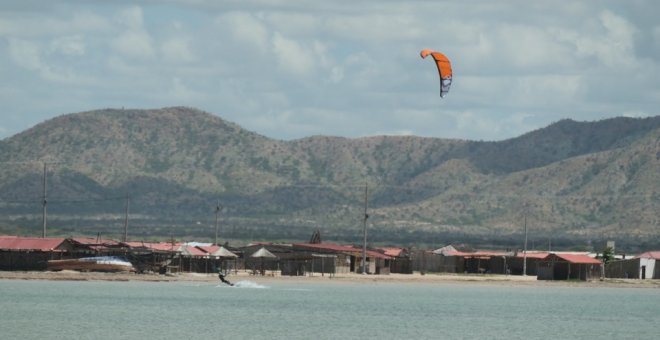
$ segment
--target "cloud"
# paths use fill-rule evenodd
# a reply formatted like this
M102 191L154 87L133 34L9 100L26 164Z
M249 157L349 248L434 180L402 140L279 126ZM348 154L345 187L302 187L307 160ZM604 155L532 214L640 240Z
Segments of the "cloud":
M241 45L247 46L251 49L257 49L258 52L267 52L270 48L270 35L269 30L265 25L263 21L250 13L242 12L229 12L221 15L215 20L221 35L228 33L235 41Z
M189 40L184 38L172 38L162 43L161 50L164 60L171 63L191 63L196 61L197 59L191 50L189 44Z
M560 29L556 30L559 40L570 43L575 47L576 55L580 57L594 57L605 66L612 68L630 67L635 65L634 46L634 39L637 29L623 18L609 11L602 11L598 17L598 27L592 30L587 30L592 34L583 34L584 31Z
M153 39L149 33L143 27L143 17L142 8L135 6L123 10L117 18L118 22L127 28L111 41L113 49L124 57L147 60L156 56Z
M615 0L569 3L559 6L550 2L515 1L496 4L489 0L475 0L468 4L442 1L353 1L349 10L343 2L308 3L276 0L140 2L138 7L124 1L103 3L63 0L54 5L0 4L0 71L18 92L39 96L39 103L30 103L5 94L3 103L35 117L49 108L60 112L73 112L119 102L137 107L158 107L182 104L201 108L269 136L288 139L320 134L353 137L384 133L479 139L504 139L567 117L583 121L615 116L653 114L660 103L660 27L654 14L659 8L655 1L637 0L621 5ZM418 57L421 48L441 50L451 58L456 76L449 95L441 99L438 95L438 79L433 63Z
M34 42L13 38L9 38L9 54L14 62L21 67L35 73L42 78L51 81L66 83L73 83L82 81L82 79L74 75L72 71L52 66L43 60L44 50L40 45Z
M51 41L50 45L50 49L55 52L70 56L81 56L85 54L85 44L82 35L75 35L73 36L68 36L57 38Z
M272 39L273 51L277 59L279 67L283 70L299 76L303 76L309 74L314 68L315 60L310 48L303 47L301 44L293 40L287 38L278 33L275 33Z

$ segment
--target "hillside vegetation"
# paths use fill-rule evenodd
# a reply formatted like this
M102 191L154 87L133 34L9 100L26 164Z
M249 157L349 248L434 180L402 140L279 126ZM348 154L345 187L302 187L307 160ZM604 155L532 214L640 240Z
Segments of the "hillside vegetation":
M129 196L130 237L137 239L174 237L207 240L213 236L217 201L223 206L220 216L222 238L253 240L305 240L319 227L326 241L360 242L366 185L368 189L370 241L381 243L402 244L467 242L515 247L520 247L523 218L526 214L531 238L541 244L588 245L608 238L634 246L660 245L660 117L638 119L618 118L594 122L564 120L513 139L496 142L484 142L403 136L379 136L353 139L325 136L316 136L290 141L275 140L244 129L211 114L189 108L178 107L152 110L101 110L64 115L47 121L0 142L0 213L0 230L24 230L24 234L40 235L44 161L48 166L48 222L53 234L120 235Z

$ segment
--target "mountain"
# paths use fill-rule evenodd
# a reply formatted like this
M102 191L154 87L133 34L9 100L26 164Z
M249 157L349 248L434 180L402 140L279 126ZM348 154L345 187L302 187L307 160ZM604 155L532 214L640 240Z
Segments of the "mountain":
M248 240L306 240L317 227L321 229L325 240L356 243L360 240L367 186L370 241L395 244L470 242L478 244L519 247L523 221L526 215L533 242L581 246L611 238L630 246L660 245L659 210L660 200L660 116L638 119L620 117L596 122L561 121L519 137L497 142L485 142L404 136L379 136L353 139L325 136L315 136L291 141L271 140L211 114L190 108L176 107L152 110L100 110L64 115L47 121L0 142L0 160L4 168L0 175L0 232L18 228L28 234L40 233L44 162L47 170L48 224L54 234L121 234L128 200L131 238L169 237L207 239L214 233L216 202L224 206L219 216L221 237Z

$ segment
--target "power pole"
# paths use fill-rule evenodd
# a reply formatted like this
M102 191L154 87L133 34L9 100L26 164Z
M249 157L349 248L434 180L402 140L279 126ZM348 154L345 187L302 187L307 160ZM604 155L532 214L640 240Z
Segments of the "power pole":
M46 238L47 220L47 162L43 162L43 195L42 206L43 204L42 217L43 226L42 233L42 238Z
M366 258L367 252L366 254L367 242L367 220L369 216L367 212L368 206L368 185L369 184L365 183L365 193L364 208L363 231L363 238L362 261L362 274L367 274L366 262Z
M524 216L524 245L523 256L524 254L523 263L523 276L527 276L527 244L528 240L527 225L527 207L525 207Z
M129 212L130 198L128 192L126 195L125 213L124 230L123 236L123 240L124 244L126 241L127 243L128 220L129 222Z
M219 214L222 209L222 207L218 199L216 207L215 224L215 233L214 244L217 245L218 245L218 228Z

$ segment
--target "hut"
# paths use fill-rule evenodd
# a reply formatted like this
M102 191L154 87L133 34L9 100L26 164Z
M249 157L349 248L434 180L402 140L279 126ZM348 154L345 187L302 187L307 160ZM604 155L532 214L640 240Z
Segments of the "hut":
M320 255L318 254L334 255L334 257L325 257L325 263L324 270L334 270L334 273L348 273L352 272L361 273L362 249L351 246L328 243L295 243L292 248L297 252L300 252ZM380 252L372 250L367 250L365 260L367 267L367 273L376 274L389 274L392 257ZM321 266L315 263L314 267L318 270ZM317 262L320 261L321 256L317 256ZM331 268L331 259L334 264Z
M548 252L528 251L526 254L522 252L514 253L508 255L504 258L505 264L505 271L500 274L523 275L537 276L538 263L546 258L549 254ZM526 270L526 273L522 273Z
M137 241L139 242L127 242L121 243L127 247L127 257L133 264L138 272L157 272L161 274L165 274L169 272L175 272L180 270L180 249L182 244L175 242L158 242L154 243Z
M255 259L259 259L259 264L258 268L259 272L262 276L265 275L265 268L264 263L268 261L268 262L277 261L277 256L272 253L265 248L266 247L261 247L261 248L252 254L251 253L250 257Z
M576 254L549 253L545 258L538 262L538 269L537 280L590 280L602 277L603 267L602 262L586 255Z
M409 253L406 249L400 248L382 248L378 249L386 255L392 258L390 265L390 273L413 274L413 267L411 258Z
M612 278L646 279L660 279L660 251L650 251L639 255L631 259L625 259L609 261L605 266L605 277Z
M222 246L214 245L208 246L196 246L200 249L208 254L208 258L212 268L213 272L223 271L224 272L228 272L232 270L237 271L237 261L238 255L230 251L226 248ZM229 264L232 260L231 267Z
M72 244L64 238L39 238L8 236L0 236L0 270L47 270L47 261L64 258L73 248Z

